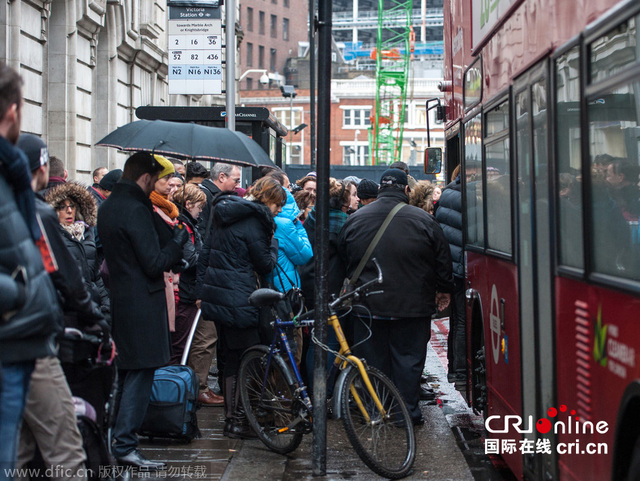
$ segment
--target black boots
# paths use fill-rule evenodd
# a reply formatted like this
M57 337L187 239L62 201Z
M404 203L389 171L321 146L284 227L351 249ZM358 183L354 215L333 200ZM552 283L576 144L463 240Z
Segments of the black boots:
M225 412L226 420L223 432L224 436L234 439L256 439L256 435L248 424L242 404L239 398L239 392L236 391L237 376L225 377L224 395L225 401Z

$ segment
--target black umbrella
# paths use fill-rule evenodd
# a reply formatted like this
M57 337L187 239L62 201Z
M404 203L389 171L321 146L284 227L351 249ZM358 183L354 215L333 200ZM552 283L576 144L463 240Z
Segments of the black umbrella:
M145 151L182 159L210 161L217 161L248 167L268 166L275 167L268 155L256 142L242 133L224 128L209 127L193 123L186 123L157 120L138 120L118 128L99 141L96 145L110 146L126 151Z

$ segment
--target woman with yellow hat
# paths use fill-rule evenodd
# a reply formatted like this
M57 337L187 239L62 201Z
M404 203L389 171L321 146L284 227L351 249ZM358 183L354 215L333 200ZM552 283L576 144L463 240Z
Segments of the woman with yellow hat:
M168 199L172 187L170 183L170 179L175 172L175 168L172 162L160 155L153 155L157 162L163 167L154 186L154 188L149 197L153 205L154 211L157 215L153 217L159 237L161 248L172 239L172 235L173 228L177 225L179 212L178 207ZM169 328L171 332L175 332L175 308L174 277L177 282L178 274L171 271L164 273L167 308L169 323Z

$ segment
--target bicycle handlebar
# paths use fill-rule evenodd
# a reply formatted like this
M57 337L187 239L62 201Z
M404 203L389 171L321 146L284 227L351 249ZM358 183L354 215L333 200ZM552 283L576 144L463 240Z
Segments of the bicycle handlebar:
M376 258L371 258L376 267L378 273L377 277L356 288L352 291L346 293L340 296L330 303L329 306L330 310L334 310L343 304L347 301L352 298L359 298L361 294L365 291L371 286L375 284L381 284L383 281L383 277L381 269L379 264ZM368 295L378 294L384 291L376 291L372 293L368 293Z

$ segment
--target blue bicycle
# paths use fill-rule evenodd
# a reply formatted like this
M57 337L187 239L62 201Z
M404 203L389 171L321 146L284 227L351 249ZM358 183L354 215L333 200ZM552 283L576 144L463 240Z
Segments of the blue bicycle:
M360 458L377 474L393 479L402 478L410 473L415 459L416 445L412 421L400 393L388 377L378 370L367 365L366 361L353 355L343 333L337 313L340 309L376 292L368 292L374 285L382 283L382 274L377 262L373 259L378 269L378 277L335 299L329 305L328 325L334 329L340 348L336 355L334 367L340 370L334 390L333 417L342 419L349 439ZM313 320L301 318L303 306L291 322L277 319L273 322L275 333L270 346L259 345L247 350L243 356L238 376L240 395L248 421L260 440L272 451L283 454L293 451L299 446L303 435L312 432L312 403L295 361L286 332L287 328L313 325ZM269 289L259 289L250 296L250 303L257 307L274 306L284 298L285 294ZM314 342L323 349L331 350L313 338ZM309 318L313 313L307 313L304 317Z

